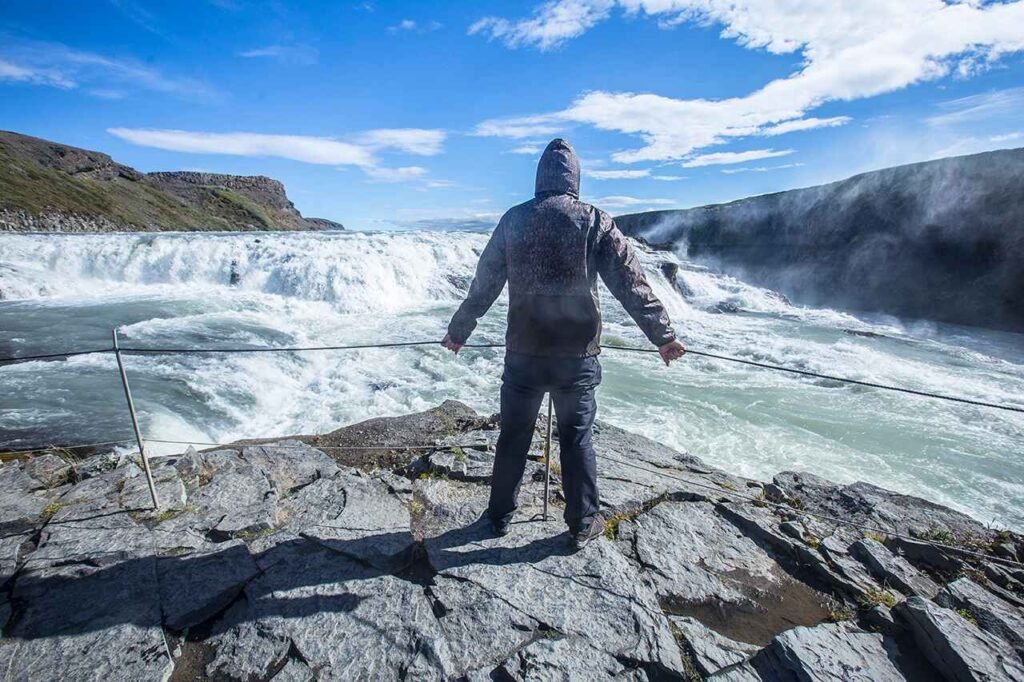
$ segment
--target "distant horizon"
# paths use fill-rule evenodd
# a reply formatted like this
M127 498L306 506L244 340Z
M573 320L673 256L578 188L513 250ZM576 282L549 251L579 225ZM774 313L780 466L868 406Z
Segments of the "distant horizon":
M179 6L132 0L77 6L45 0L7 7L0 28L0 128L105 153L141 171L188 170L275 177L304 215L333 219L355 229L387 229L396 225L494 223L505 209L532 196L534 166L541 149L554 135L569 138L582 159L584 197L615 214L696 207L836 181L869 170L1024 145L1024 1L974 3L927 0L855 5L669 0L546 0L518 5L482 0L468 12L463 3L251 3L211 0Z

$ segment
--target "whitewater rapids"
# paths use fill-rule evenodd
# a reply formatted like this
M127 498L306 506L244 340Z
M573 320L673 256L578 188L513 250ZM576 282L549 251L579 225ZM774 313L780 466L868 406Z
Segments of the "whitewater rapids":
M465 293L486 234L409 232L405 233L193 233L0 236L0 357L110 346L110 329L118 327L124 346L237 347L331 345L440 339L450 316ZM765 479L782 470L807 470L838 482L863 480L960 509L983 521L1024 531L1024 415L821 381L690 356L666 370L655 356L608 351L602 355L605 380L599 395L599 418L691 453L733 473ZM143 432L148 438L208 442L326 431L366 418L422 410L454 397L483 412L496 412L502 350L467 350L455 357L436 346L405 349L232 355L128 356L126 360ZM663 253L640 252L654 289L666 304L685 343L697 349L820 372L1015 405L1024 405L1024 338L1018 335L854 315L791 305L783 297ZM105 354L0 366L0 448L108 441L132 437L113 355ZM606 343L647 344L606 290L603 294ZM503 296L481 323L472 342L502 342L507 299ZM663 278L658 265L672 259L694 295L687 301ZM723 302L741 309L732 315L711 312ZM153 445L157 452L179 451L181 446Z

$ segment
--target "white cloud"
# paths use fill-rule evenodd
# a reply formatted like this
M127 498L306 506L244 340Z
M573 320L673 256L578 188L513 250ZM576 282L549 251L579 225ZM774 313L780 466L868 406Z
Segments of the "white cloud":
M210 99L217 96L216 91L204 82L186 77L169 76L150 66L128 59L118 59L95 53L77 50L63 44L28 40L0 34L0 81L13 81L62 88L87 87L86 92L101 92L140 90L164 93L182 97Z
M425 23L420 23L411 19L404 19L397 24L387 28L390 33L400 33L405 32L418 33L422 34L438 30L444 26L441 23L433 20Z
M961 98L944 102L938 106L946 112L925 119L932 126L948 126L970 123L1003 117L1019 117L1024 108L1024 87L1015 87Z
M564 116L560 114L543 115L499 118L486 120L477 125L471 134L475 136L481 136L502 137L516 139L550 136L563 130L568 126Z
M686 179L686 176L662 175L652 175L651 179L659 181L680 181Z
M789 163L772 166L745 167L728 169L730 168L721 169L721 173L726 174L734 174L752 172L767 172L771 171L804 166L804 163Z
M524 155L531 155L531 156L540 154L543 150L543 148L537 145L525 144L509 150L508 153Z
M179 152L234 155L239 156L266 156L284 158L314 164L337 165L349 165L370 167L375 165L372 150L364 146L329 138L294 135L277 135L239 132L217 133L161 129L110 128L107 132L134 144Z
M718 152L694 156L683 162L682 166L688 168L716 165L729 165L749 162L749 161L786 156L795 152L791 149L781 150L761 149L738 152Z
M989 138L990 141L998 143L1015 141L1020 140L1024 140L1024 131L1018 131L1016 132L1008 133L1006 134L994 135Z
M590 202L598 207L610 209L648 207L674 205L677 203L671 199L661 198L640 198L628 196L616 195L597 198Z
M606 170L584 171L585 176L598 180L638 179L650 177L651 173L649 169L638 170L619 169L615 170Z
M251 49L240 52L238 56L245 58L268 58L277 60L282 62L303 65L309 65L316 64L319 58L319 51L311 46L297 45L279 45L275 44Z
M376 167L367 167L363 169L370 178L377 182L394 183L405 182L420 179L427 175L428 171L424 168L419 166L409 166L405 167L392 168Z
M75 82L55 71L24 66L0 58L0 81L8 81L47 85L63 88L72 88L76 86Z
M486 17L473 23L468 30L469 35L482 34L491 39L498 39L509 47L534 46L542 50L548 50L582 34L608 17L614 4L614 0L552 0L537 7L530 18L517 21L511 21L496 17Z
M818 118L812 117L800 119L796 119L771 126L762 129L759 134L765 136L776 136L794 132L810 130L820 128L830 128L844 125L852 120L849 116L838 116L829 118Z
M807 113L828 102L868 98L950 75L970 76L1006 55L1024 50L1024 0L994 3L948 0L702 0L616 0L626 14L655 17L664 28L688 22L722 26L721 36L749 49L761 49L774 54L800 53L800 66L788 77L776 79L745 95L716 100L671 98L649 93L593 91L582 95L563 111L540 115L485 121L476 133L513 137L529 135L532 125L587 124L599 129L639 136L644 145L613 154L613 160L626 163L683 159L696 150L743 137L778 134L843 123L843 116L830 119L806 118ZM514 22L490 17L474 30L501 39L512 46L531 45L546 50L579 35L612 13L608 0L554 0L539 6L530 18Z
M433 156L439 154L443 151L443 144L447 136L444 130L412 128L401 128L397 129L382 129L372 130L362 134L356 138L359 143L373 149L393 149L423 156Z

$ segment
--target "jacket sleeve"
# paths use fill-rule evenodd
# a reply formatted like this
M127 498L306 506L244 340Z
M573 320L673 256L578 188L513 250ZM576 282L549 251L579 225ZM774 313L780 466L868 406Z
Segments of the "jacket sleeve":
M647 280L640 263L630 243L607 215L601 214L598 240L595 246L595 260L600 276L610 291L623 306L651 342L658 347L675 340L676 336L671 324L668 314L660 300L655 296ZM611 227L605 229L609 222Z
M484 315L504 288L507 278L506 248L504 234L504 221L500 221L480 257L468 295L452 318L448 327L448 332L452 340L458 343L465 343L477 325L477 320Z

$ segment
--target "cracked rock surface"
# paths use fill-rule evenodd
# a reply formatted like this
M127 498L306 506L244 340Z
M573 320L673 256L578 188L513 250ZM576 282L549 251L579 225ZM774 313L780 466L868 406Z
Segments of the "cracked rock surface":
M153 474L162 509L151 510L145 476L131 459L106 455L67 463L55 455L0 465L0 670L11 680L460 680L1022 680L1022 538L986 529L968 517L931 503L860 483L843 486L803 473L782 473L768 484L735 477L650 440L599 422L594 436L607 533L578 552L571 552L563 526L556 443L548 521L542 520L544 449L536 437L511 534L495 538L480 518L485 510L498 424L453 401L420 414L366 421L328 434L252 442L154 460ZM873 529L866 534L836 518Z

